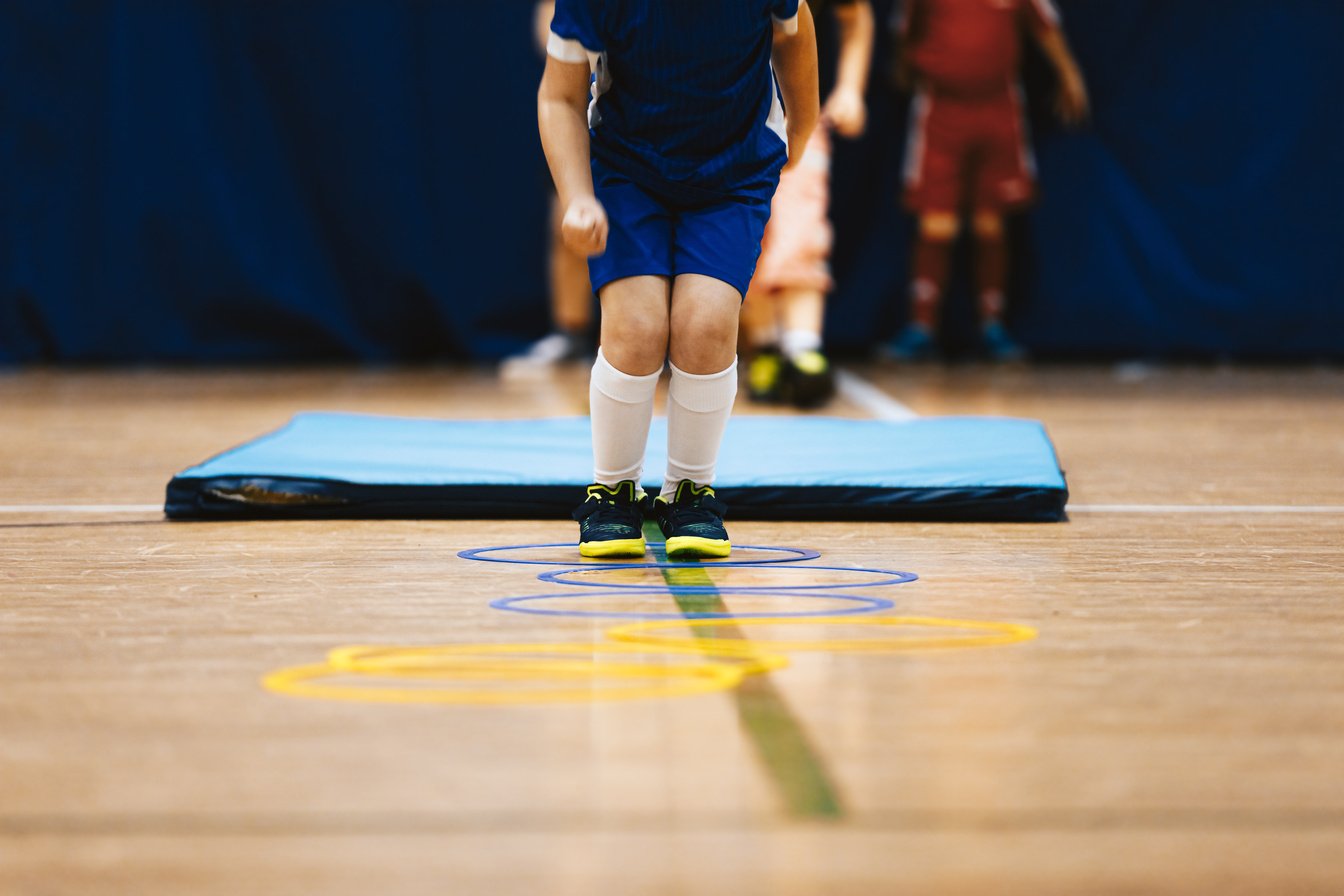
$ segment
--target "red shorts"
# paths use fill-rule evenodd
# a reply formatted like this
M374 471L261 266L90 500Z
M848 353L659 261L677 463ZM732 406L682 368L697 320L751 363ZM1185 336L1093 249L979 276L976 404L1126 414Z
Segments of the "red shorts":
M1035 193L1035 163L1027 136L1020 90L1014 88L994 97L979 99L955 98L921 89L912 102L905 164L906 206L919 213L944 212L1009 211L1029 204Z

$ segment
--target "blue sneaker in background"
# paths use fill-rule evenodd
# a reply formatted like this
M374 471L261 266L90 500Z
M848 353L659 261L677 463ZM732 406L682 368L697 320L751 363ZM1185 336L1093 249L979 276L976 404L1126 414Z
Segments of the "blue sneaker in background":
M919 362L936 360L938 353L932 334L929 329L919 324L910 323L892 339L883 345L880 353L886 359L903 363Z
M981 349L985 359L998 363L1011 363L1025 361L1027 357L1027 351L1014 340L999 321L991 321L983 327L981 337Z

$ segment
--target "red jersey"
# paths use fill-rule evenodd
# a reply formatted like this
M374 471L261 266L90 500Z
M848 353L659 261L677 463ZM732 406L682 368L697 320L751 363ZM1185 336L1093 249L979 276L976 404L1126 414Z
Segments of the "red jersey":
M1002 93L1017 81L1020 62L1022 28L1030 27L1039 33L1059 26L1059 15L1052 0L904 0L902 31L913 68L926 86L935 93L967 97L982 97Z

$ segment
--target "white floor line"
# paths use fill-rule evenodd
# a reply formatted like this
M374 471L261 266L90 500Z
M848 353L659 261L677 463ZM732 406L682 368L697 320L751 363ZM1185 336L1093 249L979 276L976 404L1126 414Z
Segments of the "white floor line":
M1186 505L1144 504L1071 504L1066 505L1066 512L1089 513L1145 514L1175 513L1184 514L1344 514L1344 505Z
M107 504L105 505L0 505L0 514L65 514L140 513L163 512L163 505L159 504L131 505Z
M918 419L919 415L906 405L866 380L850 372L836 369L836 384L838 393L847 400L866 411L876 419L892 421L897 421Z

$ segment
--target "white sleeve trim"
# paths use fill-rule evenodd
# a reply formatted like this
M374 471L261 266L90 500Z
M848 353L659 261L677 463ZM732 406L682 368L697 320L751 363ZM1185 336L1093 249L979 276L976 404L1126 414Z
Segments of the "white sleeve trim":
M785 19L778 17L772 16L774 24L775 30L786 35L795 35L798 31L798 17L796 13L795 15L789 18Z
M572 63L588 63L592 54L577 40L563 38L552 31L548 37L547 54L561 62Z

